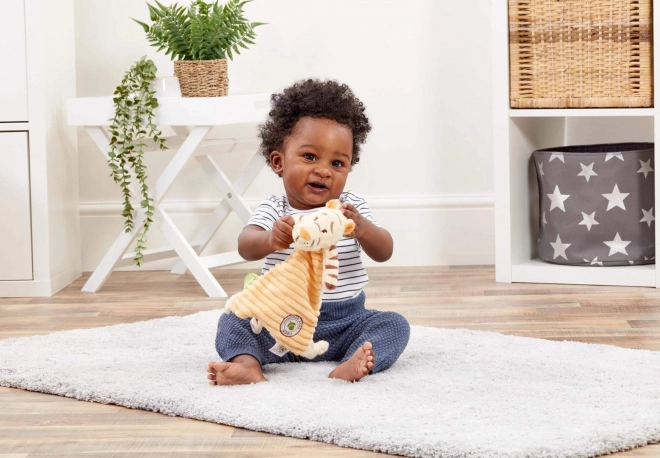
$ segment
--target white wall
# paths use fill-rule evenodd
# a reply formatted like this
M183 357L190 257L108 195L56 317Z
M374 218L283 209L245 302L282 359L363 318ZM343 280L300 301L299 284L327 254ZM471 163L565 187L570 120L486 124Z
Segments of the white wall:
M491 139L490 4L489 0L466 0L458 2L435 0L256 0L245 8L250 20L270 23L258 29L257 45L230 63L230 92L276 92L301 77L335 78L350 85L364 102L374 128L363 151L362 160L349 177L348 187L367 197L376 216L395 236L395 255L388 265L486 264L494 262ZM76 0L77 68L78 96L110 95L130 65L145 53L157 63L160 77L172 74L172 62L147 44L142 29L128 17L148 21L148 10L143 0ZM91 271L121 228L119 190L108 176L108 167L85 133L79 133L83 268ZM168 196L170 200L196 203L197 212L176 215L183 231L192 234L206 211L219 197L197 166L192 164ZM282 192L280 180L266 168L246 195L254 204L269 194ZM240 226L235 218L222 229L210 250L233 248ZM153 178L161 170L169 153L151 154L148 158ZM222 157L218 161L235 175L243 164L241 157ZM155 229L149 244L156 247L162 242ZM156 268L170 265L161 263L149 267Z

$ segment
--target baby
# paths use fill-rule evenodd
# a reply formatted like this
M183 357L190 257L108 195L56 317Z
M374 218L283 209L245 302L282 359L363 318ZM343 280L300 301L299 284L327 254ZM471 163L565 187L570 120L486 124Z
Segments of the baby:
M272 97L272 107L266 122L260 126L261 151L272 170L282 178L285 191L285 196L271 196L256 209L237 240L240 256L249 261L266 258L262 275L292 254L294 216L316 211L332 199L340 199L344 216L356 222L353 232L338 243L339 269L337 288L323 293L323 300L314 339L329 341L329 351L310 360L295 355L278 346L268 332L254 333L248 320L241 319L232 314L222 314L218 324L216 350L223 361L209 363L207 370L211 385L230 385L266 382L262 369L265 364L310 361L336 361L340 363L328 376L353 382L359 380L368 374L386 370L396 361L408 343L410 328L405 318L395 312L382 312L366 309L364 288L369 281L361 260L362 251L377 262L387 261L393 253L392 236L373 219L366 201L351 191L343 191L351 167L359 161L360 149L371 129L364 106L348 86L332 81L310 79L299 82Z

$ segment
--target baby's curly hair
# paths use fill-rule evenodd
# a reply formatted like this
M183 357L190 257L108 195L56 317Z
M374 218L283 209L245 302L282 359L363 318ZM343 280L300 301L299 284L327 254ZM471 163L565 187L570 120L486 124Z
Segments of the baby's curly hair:
M346 84L341 84L333 80L323 81L313 78L296 82L282 92L271 96L271 107L268 120L259 126L259 136L261 140L260 151L270 166L270 152L280 150L285 140L292 132L299 119L306 117L331 119L350 128L353 135L353 153L351 166L359 162L360 146L366 141L367 135L371 129L370 123L365 113L365 108L363 104Z

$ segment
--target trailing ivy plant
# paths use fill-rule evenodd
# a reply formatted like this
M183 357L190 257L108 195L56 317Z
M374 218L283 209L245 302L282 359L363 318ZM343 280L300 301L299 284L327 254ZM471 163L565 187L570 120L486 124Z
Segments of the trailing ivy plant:
M115 113L110 126L110 149L108 163L112 170L111 177L121 186L123 197L123 208L122 215L125 219L124 228L127 233L134 231L134 208L131 202L131 168L138 182L141 201L140 206L144 209L145 219L142 230L137 236L136 252L134 260L136 265L140 266L147 239L147 233L153 221L154 207L153 200L148 193L146 168L143 159L145 145L144 140L147 136L152 139L160 150L167 149L161 132L153 122L155 109L159 106L154 92L150 88L150 84L155 78L157 69L154 63L144 56L131 67L114 93L113 101Z
M166 55L170 55L172 60L196 60L233 59L233 53L240 54L240 48L248 49L248 45L254 44L255 34L254 29L263 23L247 21L243 14L243 6L253 0L229 0L225 5L219 5L218 0L212 3L207 3L203 0L194 0L188 8L175 4L166 7L156 0L156 6L147 3L149 9L152 25L136 20L143 28L151 45L158 47L158 51L165 50Z

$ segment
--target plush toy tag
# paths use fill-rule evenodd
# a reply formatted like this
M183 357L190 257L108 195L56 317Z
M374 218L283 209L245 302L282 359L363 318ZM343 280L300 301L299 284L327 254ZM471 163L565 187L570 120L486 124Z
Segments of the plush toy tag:
M269 351L280 357L287 353L288 351L290 351L280 344L276 342L275 344Z

